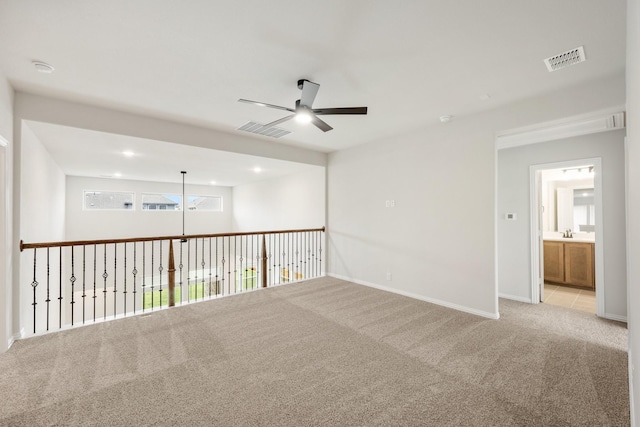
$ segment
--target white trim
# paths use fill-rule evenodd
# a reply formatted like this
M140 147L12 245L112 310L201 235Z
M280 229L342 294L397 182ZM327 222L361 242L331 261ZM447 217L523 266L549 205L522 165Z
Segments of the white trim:
M532 300L529 298L518 296L501 293L498 295L500 299L501 298L520 302L532 304Z
M530 167L530 231L531 253L531 264L530 299L532 304L538 304L540 301L540 282L543 281L544 270L540 268L541 263L540 256L540 232L541 224L539 223L540 215L538 207L540 206L539 193L539 179L538 168L532 164Z
M327 274L327 276L369 287L388 292L404 296L423 301L459 311L491 319L499 319L499 313L493 313L472 309L468 307L428 297L410 292L400 290L393 288L380 285L373 283L355 279L340 275L334 274Z
M606 109L584 114L510 130L503 131L496 134L496 147L498 150L571 137L602 132L624 128L625 126L625 106L618 106L618 107Z
M596 313L599 317L610 318L617 320L623 317L614 315L616 318L609 317L605 312L605 299L604 250L603 202L602 195L603 188L601 176L602 172L602 162L600 157L544 164L530 166L530 186L532 195L530 204L531 226L530 239L532 259L531 268L531 298L536 304L536 292L540 293L536 272L540 265L535 262L539 263L540 244L537 234L538 230L536 223L539 202L537 198L537 188L535 180L536 173L543 170L575 167L590 164L594 165L595 221L595 267L596 299Z
M8 141L1 135L0 136L0 147L6 147L8 145Z
M25 338L25 331L23 327L20 331L21 332L15 333L12 337L11 335L8 341L7 350L16 342L14 341Z
M602 317L607 319L621 322L626 323L628 322L627 317L628 316L624 316L613 314L605 313Z
M635 417L634 398L633 377L633 373L634 369L632 351L632 347L629 342L628 347L628 374L629 382L628 380L629 388L630 411L631 427L635 427Z

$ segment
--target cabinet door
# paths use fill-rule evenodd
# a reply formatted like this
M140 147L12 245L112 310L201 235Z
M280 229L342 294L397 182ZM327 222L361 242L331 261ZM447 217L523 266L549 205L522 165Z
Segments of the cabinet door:
M544 241L543 245L544 251L544 277L545 281L560 283L564 283L565 279L565 275L564 250L562 242Z
M565 277L567 283L578 286L594 287L593 245L590 243L565 243L564 252L565 250Z

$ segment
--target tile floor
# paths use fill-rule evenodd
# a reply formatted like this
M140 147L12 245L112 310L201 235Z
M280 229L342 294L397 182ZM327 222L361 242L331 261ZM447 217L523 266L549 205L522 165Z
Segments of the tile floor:
M544 303L575 309L596 314L596 302L595 291L586 290L571 288L552 284L544 283Z

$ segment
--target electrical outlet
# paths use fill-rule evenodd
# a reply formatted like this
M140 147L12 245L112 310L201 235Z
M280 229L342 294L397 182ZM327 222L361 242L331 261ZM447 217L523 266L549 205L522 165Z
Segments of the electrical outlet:
M391 272L388 271L386 274L386 279L387 281L391 281L392 280L392 276Z

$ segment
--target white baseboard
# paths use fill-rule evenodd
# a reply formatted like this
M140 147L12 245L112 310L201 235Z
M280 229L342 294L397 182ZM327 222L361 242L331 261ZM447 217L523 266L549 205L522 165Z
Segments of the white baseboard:
M532 300L529 298L512 295L501 293L499 293L499 298L502 298L516 301L526 303L532 304Z
M622 322L627 323L627 316L623 316L614 314L605 313L603 317L607 319Z
M474 309L456 304L428 297L410 292L404 291L389 287L380 285L373 283L355 279L335 274L327 273L327 276L355 283L361 285L392 293L397 294L419 300L456 310L483 317L493 319L499 319L499 313L492 313Z
M628 352L628 365L629 391L630 409L630 413L631 427L636 427L635 418L635 409L633 381L633 376L634 368L632 350L631 346L627 346L629 347Z
M24 333L24 329L21 329L20 332L16 333L12 336L9 339L7 345L7 351L12 346L15 341L20 339L23 338L24 338L25 334Z

